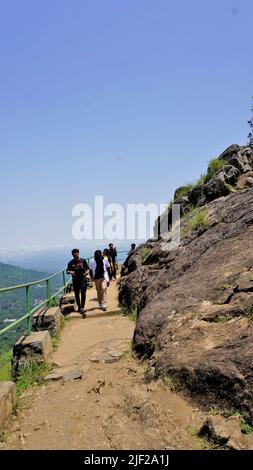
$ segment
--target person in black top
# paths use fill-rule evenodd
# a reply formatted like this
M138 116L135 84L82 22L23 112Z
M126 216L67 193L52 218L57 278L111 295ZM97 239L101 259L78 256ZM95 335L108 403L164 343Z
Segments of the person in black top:
M129 261L133 253L134 253L136 249L136 245L134 242L132 245L131 243L131 248L127 255L127 257L125 261L122 266L121 273L121 277L125 276L129 266Z
M116 266L117 250L111 242L109 245L109 254L111 258L113 267L112 274L113 278L116 279L117 270Z
M68 264L66 271L68 275L72 275L73 288L74 290L78 311L82 314L83 318L86 318L85 312L85 308L87 285L87 280L86 275L89 271L89 267L85 259L79 257L79 249L73 249L72 252L73 258ZM81 293L81 301L80 298L80 291Z
M129 252L128 251L128 256L131 256L136 249L136 245L137 244L133 243L131 244L131 248Z

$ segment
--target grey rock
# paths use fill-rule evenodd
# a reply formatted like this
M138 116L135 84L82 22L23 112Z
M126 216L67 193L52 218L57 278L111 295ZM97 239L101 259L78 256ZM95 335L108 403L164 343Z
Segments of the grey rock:
M190 203L195 206L200 206L205 204L206 200L205 201L204 190L203 192L204 188L203 185L197 185L189 192L188 197Z
M75 303L75 297L73 296L67 295L65 295L61 297L60 301L60 305L76 304Z
M245 272L241 273L238 282L238 292L245 292L252 291L253 293L253 270L252 270Z
M219 159L227 161L229 161L233 158L237 156L238 152L240 152L241 148L240 146L236 144L231 144L219 157Z
M72 304L68 304L66 305L61 305L61 311L63 315L67 315L73 312L75 312L75 306Z
M46 376L45 379L47 381L57 381L62 379L64 374L55 372L56 373L51 373Z
M231 185L235 185L240 175L240 171L234 166L230 164L231 165L225 165L223 169L224 179L226 183Z
M229 194L230 193L230 189L229 189L225 180L225 176L223 171L220 172L215 174L204 186L204 193L207 200L209 202L213 200Z
M83 373L81 371L77 370L73 370L65 374L63 378L65 382L77 380L81 380L83 377Z

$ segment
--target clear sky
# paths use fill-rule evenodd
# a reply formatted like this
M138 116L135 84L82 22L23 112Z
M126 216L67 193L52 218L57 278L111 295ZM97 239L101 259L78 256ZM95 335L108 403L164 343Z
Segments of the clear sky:
M253 90L252 32L253 0L99 0L0 0L0 151L1 165L0 248L16 248L27 246L52 246L72 243L72 206L80 202L92 203L95 195L103 194L106 202L130 203L147 202L165 203L170 200L176 187L195 179L205 170L207 161L216 156L232 143L245 144L247 138L250 101Z

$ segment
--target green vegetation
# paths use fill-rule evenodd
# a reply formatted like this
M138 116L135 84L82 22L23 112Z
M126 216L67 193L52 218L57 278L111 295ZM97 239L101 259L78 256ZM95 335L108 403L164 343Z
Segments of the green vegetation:
M9 292L0 294L0 329L2 329L9 324L11 320L17 319L23 316L26 310L25 290L24 288ZM28 283L49 277L49 273L35 271L0 263L0 288L3 288L16 285ZM16 341L26 330L27 324L24 322L16 328L8 332L3 336L1 336L0 345L0 353L8 351ZM40 284L30 288L30 306L32 307L37 305L46 299L46 288L45 284ZM62 276L59 276L51 281L51 289L52 293L57 291L62 286ZM56 303L51 303L53 307Z
M17 388L16 388L18 397L25 389L38 385L42 385L44 383L46 375L47 375L52 371L53 367L51 364L42 363L35 360L33 360L28 363L24 365L20 368L19 376L17 382Z
M19 267L6 264L0 262L0 288L8 287L22 284L35 281L49 277L51 275L48 273L26 269Z
M60 334L58 334L58 335L51 338L53 349L56 350L59 344Z
M228 322L233 319L233 317L229 315L225 316L221 316L215 317L212 321L215 323L221 323L223 324Z
M11 365L12 355L12 351L8 351L6 352L0 356L0 381L10 381L11 379Z
M226 161L222 159L218 158L217 158L210 160L209 163L206 176L204 182L205 182L211 178L216 172L224 168Z
M20 368L20 371L16 386L17 394L18 396L26 389L32 386L39 385L43 383L46 375L52 370L53 366L49 364L38 362L37 360L33 360L28 363L24 365ZM8 351L1 355L0 360L0 381L11 381L11 369L12 351Z
M205 173L203 174L201 174L201 175L197 181L196 184L198 185L202 185L206 182L207 178L207 174Z
M188 425L186 428L187 433L192 437L197 439L200 445L203 450L215 450L222 449L224 448L220 446L211 442L209 442L205 439L199 436L196 427L192 425Z
M175 284L176 282L176 280L174 279L170 279L172 280L166 280L164 284L165 287L167 288Z
M172 377L167 376L163 376L161 380L162 380L163 384L170 389L173 390L174 386L173 380Z
M226 182L226 187L229 193L235 192L236 190L233 186L227 183Z
M223 284L222 288L225 290L233 288L233 286L229 284Z
M190 217L187 221L185 232L187 234L189 234L198 230L205 230L207 229L209 225L208 214L208 210L205 208L197 208L199 209L194 209L191 214L191 219Z
M132 308L131 310L127 310L123 311L123 315L127 316L130 320L136 322L137 316L137 307Z
M57 335L57 336L51 338L52 343L54 351L55 350L56 350L59 344L59 342L61 334L62 329L65 327L67 322L71 320L71 318L69 317L63 317L60 322L60 330Z
M232 408L230 412L228 413L226 413L226 417L238 416L239 417L241 432L244 434L252 434L253 432L253 426L247 423L244 417L240 412L233 408Z
M150 254L152 250L150 248L144 247L140 249L140 255L142 259L142 260L146 259L149 254Z
M208 411L208 415L212 416L216 416L220 415L220 410L218 408L214 407L213 407Z
M195 185L194 183L189 183L177 190L176 196L176 200L178 200L185 196L192 190Z
M251 148L252 150L253 148L253 97L251 97L252 101L252 104L250 109L251 111L251 118L252 119L248 120L249 128L250 126L250 131L248 135L248 144Z
M241 430L243 434L252 434L253 432L253 426L250 425L246 422L244 417L240 415L240 424Z
M55 307L59 306L59 302L56 297L54 297L50 300L49 305L49 307Z
M196 428L194 426L190 425L189 424L186 428L187 433L192 437L198 437L198 433Z

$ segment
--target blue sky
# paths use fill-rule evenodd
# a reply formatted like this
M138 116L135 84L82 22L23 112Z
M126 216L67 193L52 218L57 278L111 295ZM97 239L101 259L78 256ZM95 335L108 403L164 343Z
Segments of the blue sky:
M95 195L104 195L105 202L131 203L148 202L164 203L170 200L176 187L195 179L205 170L208 160L216 156L232 143L245 144L248 131L250 98L253 93L252 30L253 0L178 0L124 0L22 0L0 1L0 147L1 169L0 248L15 249L38 246L44 247L72 244L72 207L79 202L92 203Z

